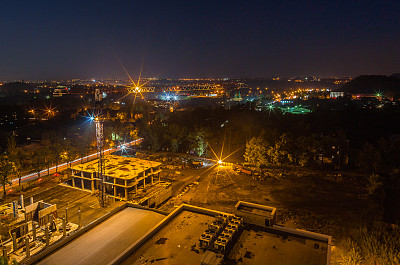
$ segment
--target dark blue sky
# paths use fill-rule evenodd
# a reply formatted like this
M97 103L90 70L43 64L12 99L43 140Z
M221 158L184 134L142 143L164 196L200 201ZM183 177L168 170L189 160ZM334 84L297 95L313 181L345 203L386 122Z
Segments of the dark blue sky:
M119 59L133 76L137 76L142 62L144 61L143 75L149 77L159 75L163 77L259 77L305 75L335 75L388 74L400 71L400 1L285 1L129 1L33 1L2 1L0 12L0 80L15 79L48 79L125 77Z

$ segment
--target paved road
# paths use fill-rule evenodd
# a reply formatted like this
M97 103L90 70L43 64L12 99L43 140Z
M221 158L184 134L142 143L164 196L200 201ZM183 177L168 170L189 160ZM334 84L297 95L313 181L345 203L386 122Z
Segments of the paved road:
M55 264L60 265L80 264L87 265L95 265L107 264L120 254L133 243L147 232L166 216L149 210L145 210L134 208L126 208L76 239L44 259L37 264L44 265L51 265Z
M144 139L142 138L137 140L118 146L115 148L108 149L103 151L103 154L106 155L112 153L139 143ZM82 158L77 159L71 162L70 165L71 166L81 163L82 159L84 160L82 161L87 161L92 160L97 158L99 153L97 152L95 153L90 155ZM37 173L33 173L21 177L21 183L37 179L38 178L38 174ZM40 171L40 176L50 175L51 174L56 173L56 167L54 166L49 169L49 171L46 169ZM57 171L61 171L67 168L68 167L68 163L64 163L59 165L58 164ZM6 186L7 189L11 187L12 186L18 185L18 178L12 180L12 184Z

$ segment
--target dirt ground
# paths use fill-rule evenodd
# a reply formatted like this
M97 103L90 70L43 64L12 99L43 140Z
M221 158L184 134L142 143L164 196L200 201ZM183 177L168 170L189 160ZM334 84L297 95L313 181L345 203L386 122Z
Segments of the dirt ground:
M250 176L236 173L231 167L215 166L197 170L193 169L179 171L179 175L169 179L173 184L173 198L162 206L162 210L169 211L175 206L185 203L227 212L233 212L236 203L241 200L277 207L277 221L284 225L326 234L340 238L342 222L353 222L358 219L359 209L364 208L367 192L356 176L343 174L339 177L325 172L312 171L299 168L285 168L282 179L278 177L282 169L269 169L270 177L262 181L253 180ZM167 172L163 173L168 176L175 172Z

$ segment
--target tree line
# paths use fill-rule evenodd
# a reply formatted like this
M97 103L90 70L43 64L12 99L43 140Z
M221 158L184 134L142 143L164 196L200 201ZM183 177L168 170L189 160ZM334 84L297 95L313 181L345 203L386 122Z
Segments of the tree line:
M7 140L7 146L4 152L0 156L0 183L3 187L4 196L6 193L5 186L11 182L12 178L18 178L19 182L19 186L21 186L21 177L25 174L32 173L37 173L40 178L40 171L47 169L48 174L52 166L55 166L56 173L58 170L58 166L63 163L70 163L81 156L83 163L83 157L88 156L95 146L95 142L93 142L93 136L89 134L84 134L78 138L72 141L62 136L54 131L43 132L42 138L38 146L28 149L17 146L14 136L10 136Z
M275 131L269 132L263 131L260 136L255 136L246 142L246 148L244 158L246 162L260 168L272 163L281 166L286 165L309 166L329 164L333 168L341 169L348 162L348 141L343 133L329 135L317 134L312 134L308 136L299 136L297 137L290 133L286 133L280 134Z

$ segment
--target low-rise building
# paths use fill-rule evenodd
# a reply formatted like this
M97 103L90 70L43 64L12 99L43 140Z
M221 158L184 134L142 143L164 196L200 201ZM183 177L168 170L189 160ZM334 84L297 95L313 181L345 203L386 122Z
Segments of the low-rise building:
M145 208L136 204L127 203L111 212L102 218L81 229L79 233L83 236L70 240L66 238L52 249L39 253L30 259L27 264L38 262L38 264L127 264L202 264L206 265L231 264L258 264L275 265L298 264L321 265L330 264L331 236L290 228L275 224L265 225L254 224L253 219L186 204L181 205L167 216L153 209ZM253 214L266 206L243 202L238 202L239 212L246 214ZM274 216L276 210L268 208L260 214L270 220L269 216ZM83 247L86 251L76 251Z
M107 196L125 200L131 200L137 194L139 189L144 189L148 186L160 181L161 163L152 161L135 158L117 156L115 155L108 155L103 158L104 164L103 174L104 180L105 192ZM98 159L85 163L77 165L70 168L71 179L65 183L73 187L91 191L100 190L101 186L101 180L98 173Z

